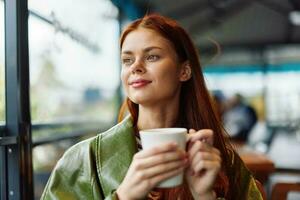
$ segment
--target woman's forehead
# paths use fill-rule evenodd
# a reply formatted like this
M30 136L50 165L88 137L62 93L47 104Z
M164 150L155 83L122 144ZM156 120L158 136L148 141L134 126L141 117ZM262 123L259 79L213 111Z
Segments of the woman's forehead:
M139 28L135 30L130 32L125 38L122 47L122 52L129 51L136 48L142 48L144 49L152 47L152 46L163 49L168 48L172 48L172 45L169 40L168 40L162 36L157 32L151 29L143 28Z

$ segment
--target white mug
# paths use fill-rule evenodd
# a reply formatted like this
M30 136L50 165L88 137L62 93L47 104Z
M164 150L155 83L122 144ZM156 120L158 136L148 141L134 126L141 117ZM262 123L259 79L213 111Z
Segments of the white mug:
M141 141L143 149L147 149L162 145L163 144L173 142L177 143L178 147L184 150L185 152L187 133L187 129L183 128L159 128L157 129L153 129L141 130L140 133ZM182 184L183 180L183 171L182 173L178 175L161 182L157 187L161 188L165 188L174 187L179 185Z

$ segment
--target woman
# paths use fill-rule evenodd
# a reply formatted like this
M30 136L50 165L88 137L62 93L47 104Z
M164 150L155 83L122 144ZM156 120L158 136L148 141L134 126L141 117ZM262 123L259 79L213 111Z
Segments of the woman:
M204 80L196 49L187 33L173 20L157 15L149 15L130 24L124 31L120 41L122 66L121 80L128 97L120 112L120 121L123 117L125 112L129 110L129 115L117 125L106 132L76 145L69 149L57 164L50 178L41 199L146 199L215 199L219 197L229 199L262 199L254 179L232 148L224 135L224 131L215 111L207 89ZM180 151L175 144L169 144L148 150L140 150L138 130L161 127L185 127L189 129L188 142L186 152ZM176 188L162 189L155 188L158 183L181 172L185 170L185 179L184 184Z

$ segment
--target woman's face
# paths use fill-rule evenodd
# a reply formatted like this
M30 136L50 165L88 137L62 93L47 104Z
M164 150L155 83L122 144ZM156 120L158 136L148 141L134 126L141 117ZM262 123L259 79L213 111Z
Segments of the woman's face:
M138 28L138 29L129 33L124 40L121 52L121 56L122 68L121 77L123 85L129 99L135 103L143 105L166 105L173 101L177 101L179 98L181 82L180 71L181 73L181 65L178 61L177 55L171 43L153 30L142 28Z

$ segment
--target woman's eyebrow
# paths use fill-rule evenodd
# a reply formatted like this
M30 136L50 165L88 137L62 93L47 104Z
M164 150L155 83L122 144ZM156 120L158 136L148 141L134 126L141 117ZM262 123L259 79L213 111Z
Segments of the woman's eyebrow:
M149 47L148 47L144 49L143 48L143 52L148 52L154 49L160 49L160 50L163 48L155 46L151 46ZM133 52L129 50L125 50L120 53L122 54L129 54L129 55L133 54Z
M143 50L146 52L148 52L154 49L160 49L160 50L163 48L155 46L150 46L152 47L148 47Z
M124 51L122 51L121 54L133 54L132 51L126 50Z

